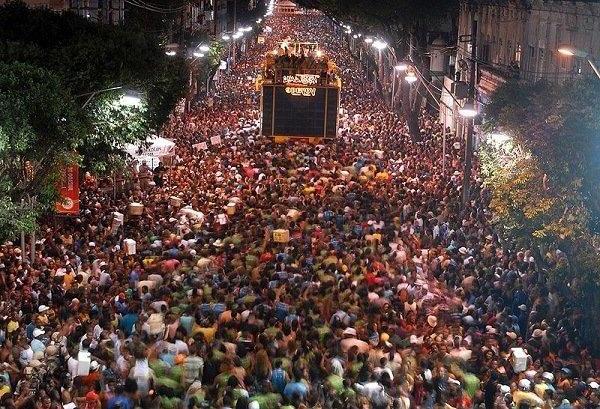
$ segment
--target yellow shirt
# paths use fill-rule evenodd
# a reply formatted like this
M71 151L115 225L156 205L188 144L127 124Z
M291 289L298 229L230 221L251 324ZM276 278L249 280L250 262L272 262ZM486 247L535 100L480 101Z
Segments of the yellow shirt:
M518 407L522 401L528 402L532 406L540 406L544 403L542 399L538 397L535 393L531 392L521 391L515 391L513 394L513 401L516 407Z
M65 274L63 277L63 286L65 290L69 290L75 277L71 274Z
M194 326L192 330L192 336L198 333L202 333L204 337L206 343L211 343L213 340L215 336L216 330L216 328L212 327L201 327L194 324Z

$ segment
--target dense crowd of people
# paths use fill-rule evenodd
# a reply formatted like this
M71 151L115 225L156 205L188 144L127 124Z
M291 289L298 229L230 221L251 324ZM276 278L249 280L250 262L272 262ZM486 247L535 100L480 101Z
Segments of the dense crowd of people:
M274 29L264 44L253 45L229 74L219 79L217 94L190 113L172 118L163 134L177 142L175 159L154 174L145 166L125 181L125 192L114 197L100 191L90 176L82 191L82 211L78 218L45 221L34 262L10 241L0 246L0 406L8 408L297 408L592 408L600 404L595 361L578 341L581 317L562 290L548 285L539 261L560 262L560 250L541 256L502 240L489 224L489 192L475 180L468 208L460 207L462 141L451 135L445 168L442 164L441 125L424 111L420 122L423 142L412 142L404 120L385 106L325 17L312 15L288 17L275 15L265 22ZM339 138L323 145L275 144L259 136L258 94L252 84L266 53L287 36L318 42L326 54L342 68L343 84ZM129 214L129 205L135 202L144 206L141 216Z

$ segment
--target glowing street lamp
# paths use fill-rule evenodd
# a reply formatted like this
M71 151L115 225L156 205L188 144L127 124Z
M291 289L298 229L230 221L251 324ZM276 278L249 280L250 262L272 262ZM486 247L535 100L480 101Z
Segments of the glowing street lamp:
M129 90L124 92L119 101L121 105L126 106L140 106L142 102L142 100L141 93Z
M402 62L398 64L394 67L395 70L400 71L407 71L408 67L408 64Z
M224 41L228 41L232 38L229 35L225 34L222 37L222 38Z
M169 50L165 51L165 53L166 55L171 57L176 55L177 54L176 51L172 50Z
M204 53L204 52L208 52L210 49L211 48L207 45L201 45L200 47L199 45L199 50Z
M193 56L197 58L201 58L205 56L205 54L197 51L193 53Z
M405 77L405 81L411 84L417 81L418 79L414 72L408 72Z
M364 42L368 44L372 44L374 40L372 38L368 37L366 37L364 41Z
M585 51L578 49L568 45L565 45L558 48L558 52L566 56L572 56L583 59L587 60L597 77L600 78L600 72L598 68L592 59L589 53Z
M378 40L375 40L372 44L373 47L380 51L386 48L387 48L388 44L386 42Z
M473 118L478 115L478 111L473 100L469 99L459 110L459 114L462 116L466 118Z

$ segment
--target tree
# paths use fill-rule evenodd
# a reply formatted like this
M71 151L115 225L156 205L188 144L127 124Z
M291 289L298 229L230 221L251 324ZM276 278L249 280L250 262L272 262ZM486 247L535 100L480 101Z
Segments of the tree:
M166 56L156 36L124 27L97 25L71 13L58 14L48 10L27 8L24 4L12 2L0 7L0 61L19 61L45 68L58 76L66 89L72 96L85 95L96 91L119 86L142 92L145 97L145 106L143 110L114 110L114 104L119 100L120 92L96 95L83 113L89 122L87 143L81 146L85 165L95 164L100 170L106 166L105 159L119 152L124 143L145 139L150 129L158 129L166 120L177 102L184 96L188 75L184 58L171 58ZM84 104L87 95L78 98L80 106Z
M34 228L36 217L40 211L52 205L56 197L56 191L53 187L61 165L77 159L73 153L84 138L87 123L81 116L76 105L56 75L42 68L22 63L0 63L0 241L17 232L23 230L27 231ZM34 208L28 205L31 196L37 197L39 206Z
M341 20L364 32L379 35L386 39L398 57L411 56L413 65L428 78L428 69L424 56L426 51L428 34L433 31L441 31L440 27L446 22L452 20L458 4L457 0L430 0L425 2L421 0L300 0L299 3L305 6L319 9L328 15ZM420 82L411 87L407 84L403 84L398 90L402 96L402 108L413 140L421 140L418 118L421 105L422 83Z
M508 82L496 92L486 110L487 128L508 133L516 150L507 154L489 146L483 150L482 157L485 179L492 192L491 206L497 226L508 237L527 243L537 251L539 260L547 264L549 280L574 300L587 324L580 328L583 338L596 356L600 356L600 341L596 335L600 327L600 316L596 313L600 305L600 258L597 235L600 197L596 187L600 177L598 158L600 153L600 111L594 102L600 97L600 85L596 78L573 81L562 84ZM557 258L557 253L565 256Z
M515 142L531 153L538 161L541 171L546 175L550 186L575 184L579 186L578 190L590 214L590 229L596 233L600 227L600 192L597 188L600 182L600 140L598 136L600 132L600 118L599 111L595 103L600 97L600 83L594 78L579 80L562 84L551 84L543 81L535 84L525 84L515 81L508 83L497 91L490 105L486 107L486 118L490 129L502 129L513 137Z
M53 206L57 195L56 186L58 172L64 164L76 161L85 167L103 170L125 156L123 145L144 141L151 130L160 128L184 94L188 77L187 64L184 59L167 57L156 36L129 28L97 25L71 13L58 14L48 10L28 9L23 3L10 3L0 7L0 85L0 240L19 231L34 229L37 215ZM120 102L124 89L141 91L144 103L140 106L126 106ZM28 198L35 198L38 206L30 207ZM104 90L117 87L122 88L109 93Z

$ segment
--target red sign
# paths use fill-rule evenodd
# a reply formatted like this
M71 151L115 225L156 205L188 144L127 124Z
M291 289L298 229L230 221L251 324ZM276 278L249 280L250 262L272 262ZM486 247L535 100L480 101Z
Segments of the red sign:
M61 171L61 176L59 180L58 188L60 197L56 204L56 209L57 213L62 214L73 215L78 214L80 209L79 196L79 169L78 165L66 165Z

